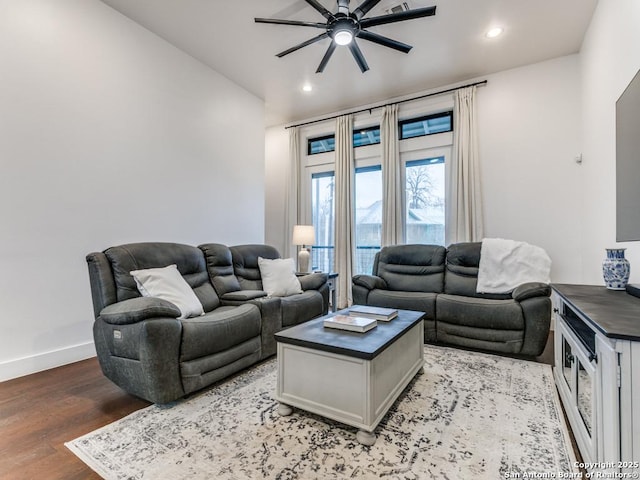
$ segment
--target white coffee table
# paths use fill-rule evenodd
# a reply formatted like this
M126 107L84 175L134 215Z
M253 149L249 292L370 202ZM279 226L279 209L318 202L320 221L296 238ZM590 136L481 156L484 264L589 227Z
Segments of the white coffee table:
M411 380L423 368L423 343L424 339L423 312L400 310L398 317L389 322L379 322L377 327L365 333L361 333L325 328L323 324L325 316L284 330L276 334L278 371L276 398L280 403L279 415L288 415L292 413L292 406L359 428L356 438L363 445L374 445L376 438L374 430L391 406ZM347 310L336 312L346 314Z

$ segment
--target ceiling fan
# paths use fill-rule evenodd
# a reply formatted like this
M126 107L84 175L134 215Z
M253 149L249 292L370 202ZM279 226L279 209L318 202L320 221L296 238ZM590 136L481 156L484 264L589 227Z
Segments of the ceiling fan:
M330 12L316 0L304 0L317 11L325 17L326 23L307 22L292 20L261 18L254 18L255 22L274 24L311 27L325 30L325 32L317 36L281 52L275 55L280 58L307 46L330 37L332 40L315 73L322 73L338 45L347 45L363 74L369 67L356 41L356 37L365 40L406 53L410 51L412 46L366 30L365 28L435 15L436 6L421 8L369 18L363 18L382 0L366 0L351 13L349 9L350 0L337 0L338 8L336 13Z

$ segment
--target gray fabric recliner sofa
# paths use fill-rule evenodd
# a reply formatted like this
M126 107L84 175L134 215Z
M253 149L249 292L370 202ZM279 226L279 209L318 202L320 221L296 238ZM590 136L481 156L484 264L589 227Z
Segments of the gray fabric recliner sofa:
M476 292L481 246L480 242L451 244L448 248L434 245L401 245L385 247L374 258L373 275L355 275L352 281L353 303L357 304L425 311L425 342L435 342L506 353L536 356L543 351L549 334L551 314L550 288L548 284L533 282L520 285L510 294L482 294Z
M241 252L251 266L255 255L255 269L243 267L238 259L237 269L232 265L223 273L214 267L211 244L198 247L172 243L136 243L113 247L87 256L95 319L93 330L96 349L100 365L105 376L129 393L155 403L167 403L208 386L275 353L274 334L288 324L303 322L328 312L328 290L326 274L312 274L300 279L304 292L291 298L269 297L263 292L256 257L279 258L277 250L264 245L250 245L234 247L215 246L216 255L227 258L233 258L232 249ZM130 272L134 270L163 267L174 264L202 303L205 315L178 320L181 312L173 303L156 298L142 297ZM229 284L246 284L247 274L251 279L251 296L242 287L235 291L236 297L229 296Z
M278 252L274 247L266 245L243 245L228 247L221 244L205 244L198 247L204 252L210 277L223 305L230 306L238 306L248 302L257 306L263 316L271 319L263 325L262 338L263 358L277 353L274 332L328 313L329 291L326 274L314 274L298 277L304 293L285 297L267 297L262 285L258 261L258 257L269 259L281 258Z

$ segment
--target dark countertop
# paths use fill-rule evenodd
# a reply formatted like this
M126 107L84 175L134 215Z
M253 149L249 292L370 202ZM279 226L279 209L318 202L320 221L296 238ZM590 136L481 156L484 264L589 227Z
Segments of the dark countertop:
M275 334L276 341L280 342L369 360L374 358L401 336L422 320L425 314L421 312L402 310L398 310L398 316L389 322L379 321L376 327L364 333L328 328L323 326L324 319L339 314L348 314L348 309L345 309L283 330Z
M610 290L603 286L563 284L551 284L552 288L565 300L567 304L587 318L596 329L608 337L636 341L640 341L640 299L629 294L625 291L618 291Z

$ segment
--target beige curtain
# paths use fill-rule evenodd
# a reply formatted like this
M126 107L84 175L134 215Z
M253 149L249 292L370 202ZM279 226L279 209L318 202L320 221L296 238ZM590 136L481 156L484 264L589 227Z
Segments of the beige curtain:
M382 174L383 189L382 204L382 246L400 244L404 243L404 190L401 179L398 131L398 105L386 105L383 109L381 122Z
M475 98L476 94L476 86L457 90L454 95L454 110L453 157L450 170L446 206L447 244L468 241L480 241L483 235L482 200L481 194Z
M289 129L289 156L288 171L286 172L287 184L285 206L284 246L286 247L282 252L283 258L297 258L297 247L292 244L293 226L299 224L300 200L299 176L300 154L300 150L299 127L293 127Z
M335 144L335 271L339 274L337 284L338 308L346 308L352 304L352 297L351 286L355 248L354 187L355 168L354 164L352 115L346 115L336 118Z

